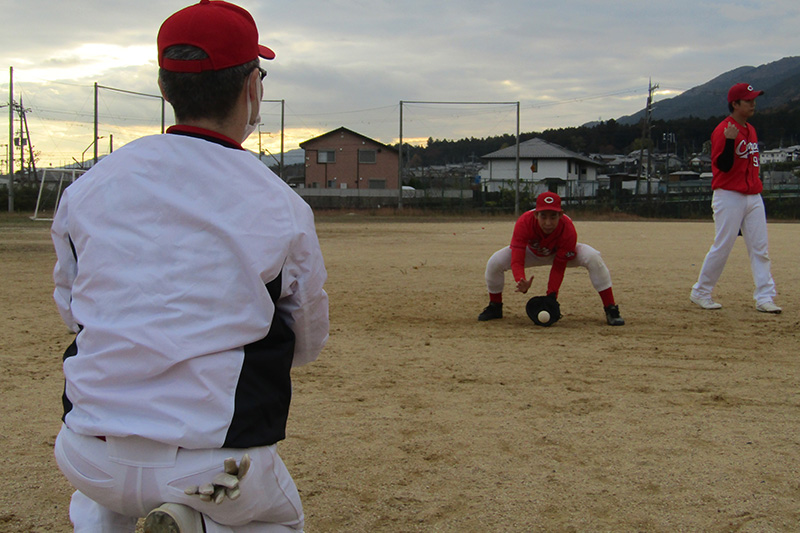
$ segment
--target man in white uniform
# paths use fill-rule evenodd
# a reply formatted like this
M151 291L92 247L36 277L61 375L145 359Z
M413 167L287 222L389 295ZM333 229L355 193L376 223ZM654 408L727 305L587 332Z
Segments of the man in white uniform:
M57 255L54 298L62 318L78 334L64 355L64 418L54 452L63 474L76 488L69 510L76 532L134 532L138 517L146 516L146 532L303 531L304 517L298 492L275 447L284 438L291 396L290 368L316 360L328 337L328 301L323 286L327 276L309 205L240 145L258 124L263 75L258 58L274 59L272 50L259 45L256 25L248 12L227 2L204 0L167 18L159 31L159 86L175 111L176 123L166 134L141 138L112 153L66 190L51 229Z

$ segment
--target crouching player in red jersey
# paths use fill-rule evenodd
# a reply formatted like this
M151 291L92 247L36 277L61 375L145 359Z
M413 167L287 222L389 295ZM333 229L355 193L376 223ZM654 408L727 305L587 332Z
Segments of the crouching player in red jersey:
M552 264L546 294L556 300L567 266L584 268L588 270L591 282L600 295L604 307L607 323L613 326L625 325L614 299L610 274L598 251L590 246L577 242L577 233L572 220L561 210L561 199L556 193L544 192L537 197L536 208L521 215L515 225L510 246L503 248L492 255L487 264L485 276L490 299L489 304L478 317L479 322L502 318L502 294L504 286L504 272L511 269L516 283L516 292L527 293L533 281L533 276L526 280L524 268Z

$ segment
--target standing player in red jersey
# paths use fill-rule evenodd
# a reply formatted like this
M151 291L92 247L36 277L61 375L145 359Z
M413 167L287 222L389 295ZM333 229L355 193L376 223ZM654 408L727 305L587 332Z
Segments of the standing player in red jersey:
M561 199L556 193L544 192L537 197L536 208L521 215L515 225L510 246L503 248L492 255L487 264L485 276L490 299L489 304L478 317L479 322L502 318L502 294L504 286L504 272L511 269L516 283L516 292L527 293L535 277L525 278L525 267L551 265L546 295L556 301L564 276L566 267L583 267L588 270L591 282L600 295L604 307L607 323L613 326L625 325L614 299L610 274L598 251L590 246L577 242L577 233L572 220L561 210Z
M763 188L759 175L759 148L755 128L747 122L755 111L755 99L764 93L743 82L731 87L728 93L728 106L731 114L716 127L711 136L712 182L713 195L712 206L715 225L715 239L705 258L697 281L692 288L690 300L705 310L719 309L723 306L712 299L711 293L721 275L729 255L739 234L743 236L749 257L755 286L754 296L757 311L778 314L782 311L773 301L776 295L775 284L771 274L771 263L768 253L767 224L764 203L760 193Z

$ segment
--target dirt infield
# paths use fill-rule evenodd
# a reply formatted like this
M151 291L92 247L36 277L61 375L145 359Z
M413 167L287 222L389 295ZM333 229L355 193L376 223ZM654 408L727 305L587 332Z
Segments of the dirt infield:
M509 241L513 222L511 218L430 221L339 215L319 218L318 229L329 273L332 336L318 362L294 372L295 398L281 455L294 476L304 502L308 532L673 531L799 531L800 518L800 224L770 223L770 249L783 315L756 313L752 299L752 281L743 243L738 241L715 294L724 309L704 312L687 300L713 235L711 222L650 222L576 221L580 241L600 249L611 271L625 326L614 328L605 325L601 304L583 269L568 269L560 296L564 318L552 328L535 327L523 312L527 296L506 292L505 319L481 324L475 319L486 303L483 273L488 256ZM58 471L51 453L61 417L61 354L72 339L51 301L53 254L46 223L8 217L0 222L0 363L3 406L0 428L4 490L0 492L0 531L67 533L70 487ZM548 270L538 268L531 295L544 291Z

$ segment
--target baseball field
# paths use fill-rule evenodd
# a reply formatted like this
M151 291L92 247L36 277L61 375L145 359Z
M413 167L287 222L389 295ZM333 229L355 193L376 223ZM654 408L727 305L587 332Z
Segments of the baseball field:
M486 259L510 240L513 217L419 218L365 214L318 215L317 226L329 274L331 337L318 362L294 371L295 398L281 455L295 478L304 502L308 532L727 532L800 531L800 223L770 223L770 251L782 315L756 313L744 243L738 241L714 295L724 308L706 312L689 302L689 292L714 235L710 221L575 220L580 240L600 250L610 270L625 326L609 328L585 269L568 269L561 291L562 320L549 329L535 326L524 313L527 297L544 292L548 270L539 268L530 294L505 293L505 319L483 323L475 320L487 301L483 277ZM71 488L57 469L52 452L61 416L61 353L72 340L51 299L54 257L47 223L7 216L0 218L0 363L2 474L0 531L61 533L72 531L67 517Z

